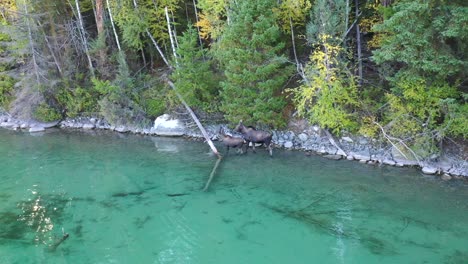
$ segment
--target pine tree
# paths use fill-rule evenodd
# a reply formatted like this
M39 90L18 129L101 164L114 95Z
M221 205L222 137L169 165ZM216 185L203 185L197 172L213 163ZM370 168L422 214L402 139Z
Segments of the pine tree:
M215 76L210 68L210 61L204 59L205 50L200 48L198 44L198 40L197 31L191 26L179 39L179 45L177 50L178 60L178 66L171 75L171 79L174 80L175 85L184 98L190 106L200 107L205 111L216 111L217 107L216 98L218 90L216 84Z
M273 15L272 9L277 1L267 0L250 1L243 0L232 6L231 25L225 29L223 36L216 46L215 54L224 69L225 79L221 84L222 109L227 120L231 122L237 122L242 119L251 123L258 123L270 125L284 125L284 120L281 112L285 104L284 98L279 96L292 68L286 65L287 60L284 56L280 55L284 48L284 43L280 41L281 34Z

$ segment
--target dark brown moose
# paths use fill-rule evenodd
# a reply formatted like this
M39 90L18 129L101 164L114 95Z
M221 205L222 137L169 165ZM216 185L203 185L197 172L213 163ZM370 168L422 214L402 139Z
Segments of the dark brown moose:
M263 144L266 146L269 152L270 156L272 156L272 133L266 131L258 130L257 130L253 127L245 127L242 122L242 119L237 126L236 125L235 131L240 132L243 136L244 140L247 142L247 146L246 151L246 153L250 142L252 142L253 150L255 153L255 145L256 143Z
M220 138L220 140L227 148L226 156L229 152L229 149L232 148L239 148L240 154L243 154L243 145L247 143L246 142L243 138L230 136L231 135L226 135L222 129L223 128L220 128L219 132Z

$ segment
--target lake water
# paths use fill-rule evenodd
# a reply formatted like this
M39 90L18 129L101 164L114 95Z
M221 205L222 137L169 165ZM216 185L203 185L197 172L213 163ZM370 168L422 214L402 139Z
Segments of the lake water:
M424 176L417 169L371 166L348 161L331 161L318 156L307 157L301 152L275 150L271 159L263 148L255 154L237 155L233 151L222 162L208 192L201 191L216 160L205 143L180 139L156 138L109 133L52 131L34 135L0 129L0 263L237 263L282 263L468 263L468 185L462 181L443 182L438 177ZM65 232L69 238L58 244Z

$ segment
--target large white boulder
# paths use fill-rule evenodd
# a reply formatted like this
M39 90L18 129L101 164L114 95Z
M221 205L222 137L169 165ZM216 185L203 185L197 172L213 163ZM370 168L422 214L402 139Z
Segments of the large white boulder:
M155 121L154 120L154 125L152 129L152 132L160 136L183 136L186 132L187 130L185 126L179 119L173 118L169 115L168 114L164 114L164 115L157 117Z

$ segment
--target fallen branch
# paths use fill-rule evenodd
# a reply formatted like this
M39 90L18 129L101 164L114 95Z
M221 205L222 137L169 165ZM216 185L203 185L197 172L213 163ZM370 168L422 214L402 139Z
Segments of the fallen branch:
M420 166L421 166L421 162L418 158L417 154L400 139L393 137L387 134L384 129L379 123L374 121L373 123L377 125L380 129L381 130L383 135L390 143L401 155L407 159L409 159L408 158L392 140L395 140L402 145L409 151L410 151Z
M347 156L346 152L338 145L331 134L327 129L323 129L327 136L331 144L337 148L338 150L338 154L340 155Z

